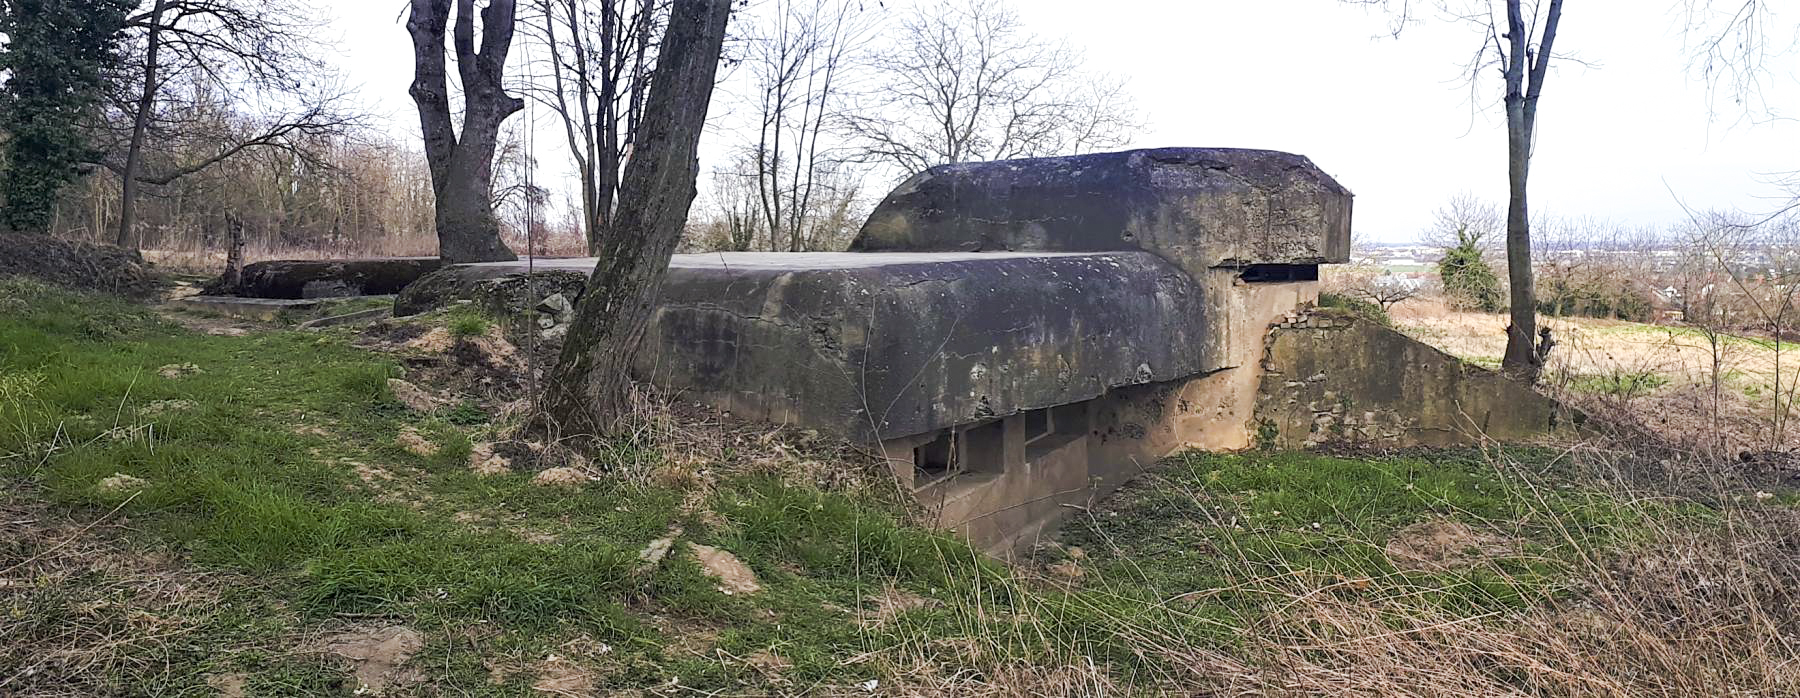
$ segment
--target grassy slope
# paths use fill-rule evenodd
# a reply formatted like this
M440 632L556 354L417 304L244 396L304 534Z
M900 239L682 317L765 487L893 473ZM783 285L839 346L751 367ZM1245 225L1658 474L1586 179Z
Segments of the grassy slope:
M1109 683L1129 690L1210 683L1195 653L1253 669L1263 653L1243 639L1312 594L1354 598L1396 615L1443 613L1484 623L1582 592L1577 581L1598 555L1636 543L1645 517L1711 527L1717 514L1694 503L1629 503L1516 464L1467 453L1373 460L1276 453L1188 457L1070 526L1047 574L996 565L952 537L919 528L873 493L796 484L767 473L732 472L705 493L701 507L683 505L693 492L625 472L573 492L544 490L522 473L478 478L465 467L471 439L487 429L465 409L436 416L408 412L388 394L385 380L401 371L388 357L349 346L347 335L274 331L233 338L189 333L124 303L0 279L0 296L23 299L0 316L0 479L6 508L79 523L104 519L112 555L173 555L205 602L151 606L113 565L48 567L81 532L0 541L0 589L27 589L0 598L0 691L209 695L208 676L241 672L252 694L348 694L341 661L319 651L318 635L352 625L400 623L423 632L427 644L414 661L425 677L398 692L526 695L552 654L580 663L597 689L682 686L755 692L845 691L876 679L891 690L1035 682L1074 692ZM1510 540L1505 551L1464 570L1398 571L1381 547L1402 526L1437 519L1463 521ZM734 551L756 571L766 589L749 597L722 594L686 554L646 568L637 551L677 527L682 538ZM120 645L153 661L50 661L50 649L85 642L70 627L108 638L158 631L155 641ZM395 446L394 435L411 425L443 446L427 458ZM112 492L98 484L117 473L144 479L145 487ZM188 362L201 372L170 378L157 369ZM1532 452L1521 459L1548 468L1552 454Z

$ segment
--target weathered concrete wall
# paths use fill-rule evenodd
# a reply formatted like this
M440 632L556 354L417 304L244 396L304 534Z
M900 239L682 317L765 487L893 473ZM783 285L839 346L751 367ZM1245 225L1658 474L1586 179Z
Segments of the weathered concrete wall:
M943 165L916 175L896 188L873 211L851 247L852 251L1076 251L1142 249L1151 251L1198 276L1211 267L1259 264L1314 264L1348 261L1352 194L1303 156L1273 151L1220 148L1163 148L1076 156Z
M1115 387L1182 378L1217 368L1222 360L1199 286L1186 274L1150 253L1128 251L1107 253L1012 253L683 255L673 265L637 363L638 376L748 418L800 424L868 442L928 432L1031 410L1092 399Z
M1376 447L1443 446L1477 443L1484 439L1517 442L1540 437L1571 421L1554 401L1494 371L1469 364L1399 332L1347 312L1313 308L1277 325L1268 334L1255 422L1261 442L1280 448L1309 448L1329 443Z
M532 308L549 295L559 293L571 301L578 300L584 290L589 271L544 265L539 267L516 263L454 265L436 270L408 285L395 298L394 315L403 317L425 312L462 300L471 300L496 317L508 317Z
M270 260L246 265L242 271L241 283L235 288L225 288L222 279L213 280L203 291L206 295L234 295L258 298L300 299L397 294L408 285L440 267L442 261L435 257L398 257L339 260Z
M1255 445L1255 422L1268 326L1317 298L1318 282L1246 284L1231 274L1219 273L1208 280L1229 287L1230 292L1208 296L1223 304L1210 310L1233 320L1220 324L1209 344L1215 345L1216 368L1179 379L1116 388L1085 403L1087 426L1080 438L1060 439L1036 449L1008 441L1003 461L976 465L973 469L921 486L914 481L912 448L930 440L931 434L883 442L883 452L891 459L897 479L936 514L938 524L963 533L998 553L1030 545L1041 531L1120 486L1169 455L1188 449L1233 450ZM1007 439L1016 439L1017 425L1008 423Z

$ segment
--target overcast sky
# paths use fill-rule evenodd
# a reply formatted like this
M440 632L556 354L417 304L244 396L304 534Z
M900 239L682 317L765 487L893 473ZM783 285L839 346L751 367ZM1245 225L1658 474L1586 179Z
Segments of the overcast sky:
M1411 241L1443 200L1463 190L1498 201L1506 196L1504 126L1491 80L1474 108L1461 70L1481 38L1466 27L1429 20L1407 28L1397 40L1386 35L1390 20L1384 13L1327 0L1028 0L1016 2L1028 26L1039 34L1065 37L1085 51L1089 68L1123 76L1149 126L1132 146L1222 146L1278 149L1307 155L1356 194L1354 225L1358 240ZM1767 210L1781 191L1767 183L1769 176L1800 168L1800 123L1780 120L1753 123L1727 99L1709 101L1707 87L1689 74L1676 0L1570 0L1556 47L1592 65L1554 63L1540 108L1530 191L1534 209L1655 227L1683 218L1670 188L1692 206ZM326 11L340 34L344 75L396 135L417 139L417 121L405 92L412 66L402 1L328 0ZM1770 61L1778 69L1764 94L1778 111L1800 115L1800 54L1790 51ZM548 129L539 148L543 183L573 177L566 163L546 152L560 142ZM1776 28L1800 25L1799 0L1774 17ZM887 12L908 0L886 0ZM719 151L717 138L702 153Z

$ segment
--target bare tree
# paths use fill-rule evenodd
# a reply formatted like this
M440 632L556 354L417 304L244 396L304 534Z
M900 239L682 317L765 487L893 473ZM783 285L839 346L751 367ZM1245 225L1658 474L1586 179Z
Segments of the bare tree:
M1377 304L1385 313L1398 303L1417 297L1423 287L1412 279L1398 278L1390 274L1377 274L1362 275L1344 290L1350 295Z
M688 210L696 193L698 144L711 100L732 0L683 0L673 6L646 104L637 151L625 167L618 214L603 236L598 265L588 281L543 400L543 413L563 436L606 434L627 408L630 368L656 303L671 256L684 231Z
M620 174L634 146L656 56L656 36L668 18L669 0L534 0L536 36L548 52L548 84L535 86L530 94L551 109L563 125L567 147L578 171L584 228L589 254L597 254L602 231L610 224L617 201Z
M1485 249L1490 247L1504 229L1504 217L1496 206L1468 192L1464 192L1453 196L1432 213L1432 220L1420 234L1420 242L1444 249L1452 248L1467 241L1473 241L1476 246Z
M1691 214L1694 233L1689 242L1711 263L1713 284L1708 288L1705 326L1715 331L1734 325L1750 332L1767 333L1773 340L1773 351L1769 449L1777 449L1785 442L1788 426L1800 395L1800 383L1783 364L1784 343L1800 315L1800 224L1788 217L1770 221L1746 221L1744 216L1714 212L1702 215ZM1722 300L1728 291L1735 297L1743 312L1733 313L1732 303ZM1715 376L1715 403L1719 387ZM1732 315L1744 316L1733 324Z
M844 191L836 185L848 178L822 138L842 111L841 102L851 51L865 40L872 24L855 0L774 0L750 31L746 64L754 85L757 140L749 149L748 163L755 182L757 208L769 236L770 250L796 252L815 248L823 202L843 200ZM845 183L854 190L854 181Z
M1496 70L1501 78L1503 108L1506 115L1509 193L1506 220L1506 244L1510 293L1508 339L1501 368L1515 378L1535 381L1542 369L1543 357L1549 345L1538 340L1527 189L1538 106L1549 65L1556 57L1553 51L1561 16L1562 0L1548 0L1547 4L1522 0L1481 0L1473 2L1438 0L1432 4L1449 20L1478 25L1484 38L1468 64L1473 88L1484 71ZM1396 36L1410 22L1414 9L1412 0L1398 0L1393 31ZM1388 0L1345 0L1358 4L1392 5Z
M861 141L866 159L892 165L908 175L944 163L1081 153L1124 145L1141 127L1121 81L1082 72L1080 53L1064 42L1043 39L1027 32L1015 10L1003 0L939 0L918 5L898 22L891 47L876 54L869 63L869 85L843 119L848 132Z
M331 85L334 75L318 57L322 52L315 19L288 5L267 0L150 0L149 5L127 18L127 34L134 53L114 78L120 84L133 86L130 100L121 100L116 110L126 123L98 163L120 176L121 189L115 244L137 248L136 209L141 185L163 186L212 167L238 155L265 148L292 148L295 139L318 134L339 133L356 121L337 107L344 95ZM260 116L257 130L234 133L226 140L216 140L221 134L197 130L191 103L182 103L180 94L197 90L236 97L240 104L286 104ZM208 140L206 149L190 149L191 160L165 163L157 169L146 168L145 147L152 138Z
M524 106L522 100L507 94L501 81L514 31L515 0L491 0L481 11L481 40L476 44L474 0L455 0L453 46L463 98L460 135L456 130L450 108L444 38L450 21L452 0L411 0L407 27L413 43L415 75L409 90L419 113L426 157L432 174L440 255L447 262L503 261L517 258L503 242L491 201L494 156L501 123Z
M714 208L710 225L715 230L701 246L710 251L746 251L751 249L763 235L763 216L759 214L759 203L753 179L751 158L741 155L731 166L714 168L710 198Z

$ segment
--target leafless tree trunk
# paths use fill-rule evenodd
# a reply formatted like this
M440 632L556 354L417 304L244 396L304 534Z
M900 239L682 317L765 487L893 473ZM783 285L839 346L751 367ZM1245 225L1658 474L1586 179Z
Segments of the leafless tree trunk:
M162 19L169 0L155 0L146 34L146 47L141 96L138 100L126 156L121 175L121 195L119 225L114 243L120 247L135 249L139 246L135 233L135 204L143 146L151 117L156 94L160 88L158 72L161 46Z
M296 150L295 141L308 136L340 133L358 120L337 110L343 94L335 91L335 74L320 58L317 23L307 15L270 0L153 0L149 9L127 17L128 42L141 45L141 52L113 78L137 87L134 98L118 106L129 125L107 125L114 140L94 163L120 176L120 214L114 240L120 246L137 247L143 242L138 213L141 185L162 187L215 167L244 153L269 149ZM220 132L207 108L221 103L251 111L279 104L275 112L255 117L259 129ZM189 159L167 163L150 159L152 140L205 142L206 148L187 148Z
M870 26L858 7L845 0L777 0L751 37L748 63L757 91L758 137L749 157L755 177L758 208L764 225L771 233L770 250L796 252L814 249L816 220L827 213L820 206L841 199L842 192L833 190L843 174L821 149L821 137L839 115L843 80L852 47L864 39Z
M1543 358L1537 338L1536 301L1532 264L1530 223L1527 204L1527 187L1537 108L1559 23L1562 0L1551 0L1537 46L1530 45L1534 28L1525 21L1520 0L1507 0L1507 34L1493 40L1508 40L1511 47L1500 51L1506 89L1504 104L1507 118L1509 199L1506 240L1510 297L1508 340L1501 369L1516 378L1535 381L1542 369Z
M1549 0L1548 4L1531 3L1529 18L1520 0L1491 0L1465 6L1444 4L1438 6L1448 20L1473 24L1481 28L1483 40L1470 63L1472 81L1488 68L1497 65L1503 80L1507 135L1509 197L1506 218L1506 239L1510 292L1510 320L1507 345L1502 361L1502 371L1521 380L1536 381L1550 343L1538 340L1527 189L1537 110L1560 21L1562 0ZM1405 0L1398 2L1393 30L1396 36L1412 21L1413 3ZM1389 5L1391 0L1343 0L1354 4ZM1504 19L1496 17L1496 5L1503 6Z
M682 0L674 5L645 107L638 149L625 168L618 214L603 236L598 264L577 307L576 315L543 399L543 413L557 432L566 436L606 434L628 406L629 371L660 292L670 258L684 229L688 210L695 195L698 172L697 146L711 99L732 0Z
M590 255L598 252L602 232L610 222L616 209L620 168L629 159L649 82L654 33L668 12L668 0L538 0L540 39L548 50L550 61L550 85L534 90L533 96L557 114L564 127L568 148L580 178L583 225Z
M449 105L444 38L451 11L451 0L412 0L407 27L414 46L415 76L409 91L418 108L426 154L433 182L440 256L447 262L509 261L517 257L502 241L490 198L493 178L493 159L501 123L523 107L523 101L504 92L503 72L514 29L515 0L493 0L481 11L482 27L479 50L475 41L473 0L456 0L453 46L463 94L462 133L456 134Z
M245 247L244 226L241 218L234 212L227 212L225 217L228 239L227 256L221 286L227 290L235 290L241 286Z

